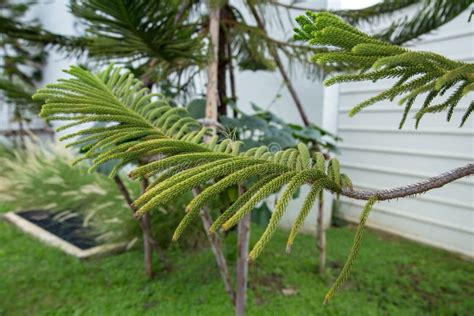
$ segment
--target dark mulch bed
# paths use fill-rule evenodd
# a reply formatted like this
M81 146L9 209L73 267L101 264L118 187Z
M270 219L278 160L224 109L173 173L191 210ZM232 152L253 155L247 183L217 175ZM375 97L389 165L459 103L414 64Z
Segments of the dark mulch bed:
M93 233L90 228L83 226L83 218L79 216L59 218L54 217L59 213L43 210L31 210L29 211L21 211L16 214L20 216L34 224L42 228L79 248L85 250L97 246L98 244Z

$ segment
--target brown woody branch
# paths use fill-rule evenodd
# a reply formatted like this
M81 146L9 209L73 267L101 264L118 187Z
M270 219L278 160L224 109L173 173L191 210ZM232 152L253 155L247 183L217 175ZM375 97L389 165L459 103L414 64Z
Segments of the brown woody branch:
M459 167L417 183L396 188L372 191L364 190L352 190L345 187L340 194L354 199L367 200L372 197L377 197L378 201L388 200L410 196L423 193L436 188L439 188L449 183L464 177L466 177L474 174L474 164L468 164L462 167Z
M164 265L167 270L171 270L171 265L164 254L164 252L152 235L150 225L145 221L139 218L139 224L142 231L143 231L144 237L152 247ZM133 201L128 190L125 185L121 178L117 174L113 178L118 188L128 205L134 216L136 209L133 204Z
M310 126L310 121L297 94L296 90L293 85L291 80L284 67L283 63L280 58L276 49L272 45L268 45L269 52L272 56L281 74L288 89L294 101L301 118L305 126ZM250 5L250 10L257 23L258 28L265 34L267 34L263 20L253 5Z

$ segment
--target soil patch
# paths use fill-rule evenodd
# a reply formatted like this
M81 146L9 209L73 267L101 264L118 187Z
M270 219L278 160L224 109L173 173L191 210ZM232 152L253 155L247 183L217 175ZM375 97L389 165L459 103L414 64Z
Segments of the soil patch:
M43 210L32 210L26 211L17 212L16 214L21 217L68 242L83 250L89 249L99 245L95 238L96 237L92 230L88 227L84 227L82 217L74 214L76 216L57 216L59 213Z

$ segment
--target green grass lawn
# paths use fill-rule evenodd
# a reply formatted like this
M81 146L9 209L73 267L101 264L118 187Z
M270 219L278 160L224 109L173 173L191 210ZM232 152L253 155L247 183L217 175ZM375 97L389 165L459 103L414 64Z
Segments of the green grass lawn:
M250 268L250 285L248 307L248 315L416 315L425 314L448 315L474 315L474 264L460 259L448 253L396 238L369 231L364 238L360 255L354 267L354 272L343 288L327 306L321 305L325 292L337 274L349 251L354 231L349 228L333 228L328 231L328 270L325 276L319 276L316 272L317 255L313 237L301 235L297 238L292 255L287 255L284 251L287 234L283 231L277 233L264 253ZM210 251L206 249L186 253L175 249L168 253L175 269L170 273L160 271L154 280L147 280L143 273L140 249L114 256L82 262L70 257L27 236L0 220L0 315L233 315L233 310L225 293ZM235 243L235 236L231 235L226 239L229 261L234 261L232 247ZM282 289L296 289L296 294L287 296L282 293Z

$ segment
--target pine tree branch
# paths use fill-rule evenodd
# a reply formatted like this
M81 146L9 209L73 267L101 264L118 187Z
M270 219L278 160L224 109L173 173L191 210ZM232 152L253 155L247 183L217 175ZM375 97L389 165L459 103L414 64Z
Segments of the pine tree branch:
M372 197L376 197L378 201L388 200L407 197L426 192L433 189L439 188L447 184L464 177L470 176L474 174L474 164L468 164L462 167L459 167L417 183L396 188L372 191L362 190L353 190L349 188L343 188L341 194L354 199L363 200L368 200Z
M114 122L115 124L102 127L90 127L64 136L63 140L80 136L79 140L71 141L68 146L86 143L90 144L82 159L92 159L94 163L93 169L109 160L120 160L111 174L115 174L120 168L128 163L162 155L167 157L156 161L151 161L131 172L131 178L153 178L154 182L149 187L132 205L138 209L135 214L138 218L190 190L206 185L205 189L188 204L186 214L174 233L173 240L177 240L196 216L209 214L203 212L212 199L229 187L253 178L258 180L212 223L210 218L202 218L206 229L212 233L221 228L227 230L234 226L248 214L261 201L286 186L276 206L270 223L248 257L254 259L261 253L271 238L295 191L304 184L310 184L311 188L289 238L289 247L313 204L317 193L323 189L358 199L367 199L371 202L366 206L360 226L362 230L369 211L375 201L408 196L437 188L462 177L474 174L474 165L470 164L420 183L392 190L370 191L347 190L353 185L347 175L340 173L339 161L333 158L327 163L323 154L319 152L312 155L307 146L301 143L295 148L274 152L264 146L240 152L241 143L226 139L220 141L216 135L208 139L209 130L190 117L185 109L170 106L164 97L152 94L132 75L119 68L110 67L95 75L84 69L73 67L67 72L74 77L48 85L35 94L36 99L46 100L41 115L50 120L68 120L73 122L60 128L64 129L90 122ZM341 275L331 292L331 296L347 277L358 250L361 234L354 241L354 248ZM221 250L217 256L221 273L228 274ZM226 288L232 289L230 279L226 276ZM213 250L221 249L221 244L213 244Z
M446 120L450 122L454 110L458 105L461 99L466 97L474 88L474 64L451 60L441 55L430 52L413 51L406 48L390 44L367 34L351 26L335 15L328 13L317 13L307 12L305 16L300 16L296 19L301 28L295 28L295 39L305 40L311 45L322 47L332 47L332 51L317 54L311 58L317 64L330 66L336 64L342 64L359 72L341 74L325 81L326 86L343 82L376 81L384 79L398 79L392 87L358 104L350 111L349 115L353 116L364 109L376 103L386 100L393 101L396 97L401 97L398 102L405 108L398 128L403 127L415 101L420 98L424 98L423 106L417 110L415 127L419 125L420 120L428 113L447 112ZM473 111L474 106L470 106L465 112L459 126L463 126ZM448 99L443 99L443 95L449 95Z
M310 124L309 119L298 96L290 78L285 69L276 49L272 46L268 44L268 49L276 64L292 97L302 120L306 127ZM264 34L267 34L263 21L256 9L257 8L249 3L250 10L257 23L258 28L260 28Z
M13 20L5 17L0 17L0 34L2 34L17 39L22 39L29 42L30 44L51 45L61 50L80 52L84 50L87 44L87 40L85 38L73 36L64 36L47 31L38 26Z
M458 0L454 1L450 0L426 0L418 4L419 10L409 18L406 17L396 20L390 25L382 31L374 35L376 37L394 44L400 45L415 39L419 39L423 35L427 34L433 31L457 17L468 8L472 4L472 0ZM416 3L420 1L412 1Z

